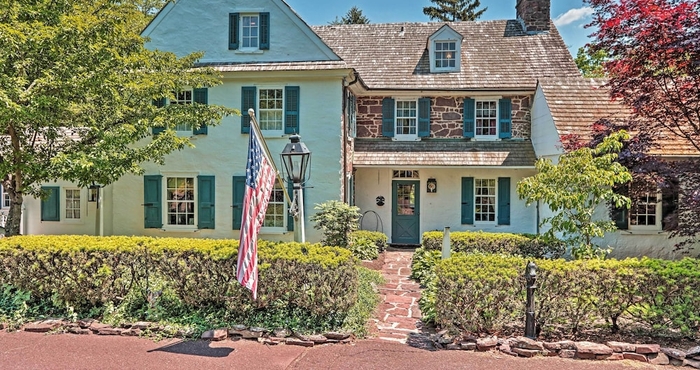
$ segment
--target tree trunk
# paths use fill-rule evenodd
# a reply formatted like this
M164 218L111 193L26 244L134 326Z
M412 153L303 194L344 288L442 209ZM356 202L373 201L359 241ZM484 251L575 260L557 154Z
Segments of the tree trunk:
M22 193L16 192L11 188L7 189L10 196L11 201L10 208L7 219L5 227L5 236L10 237L8 236L20 235L20 228L22 217L22 211L23 197Z

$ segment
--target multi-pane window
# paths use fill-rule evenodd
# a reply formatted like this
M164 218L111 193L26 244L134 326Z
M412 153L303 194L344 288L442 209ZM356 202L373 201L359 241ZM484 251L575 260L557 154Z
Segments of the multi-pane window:
M193 98L192 90L187 90L174 93L176 99L170 100L170 105L181 105L192 104ZM175 126L175 131L189 131L192 129L191 125L182 123Z
M166 221L167 225L195 225L195 179L192 177L168 177L166 181L166 192L167 212Z
M657 223L657 210L658 198L656 193L645 193L640 196L635 198L630 211L630 226L655 226Z
M259 48L259 19L258 15L242 15L241 18L241 42L242 48Z
M65 189L65 219L81 219L80 210L80 189Z
M396 135L417 135L417 103L415 100L409 101L404 101L398 100L396 103L396 110L395 131Z
M497 136L497 101L476 101L475 119L476 123L475 128L475 136Z
M285 211L285 201L284 192L282 188L276 185L270 195L267 211L264 218L263 227L284 227L285 218L287 217Z
M264 130L280 131L283 130L283 118L284 114L283 105L283 89L260 89L259 102L259 109L258 116L260 128Z
M475 197L475 212L474 214L476 222L494 222L496 219L496 179L475 179L474 185Z
M452 41L453 42L435 42L435 68L456 68L456 42Z
M419 178L419 171L415 170L393 170L393 178Z
M1 203L3 209L4 208L10 207L10 197L9 193L5 191L4 187L1 187L0 185L0 189L2 193L2 200L1 198L2 204Z

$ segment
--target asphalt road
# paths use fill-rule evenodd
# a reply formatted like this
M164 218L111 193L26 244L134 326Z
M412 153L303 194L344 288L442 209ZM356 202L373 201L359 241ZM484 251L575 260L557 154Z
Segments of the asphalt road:
M626 360L613 362L599 361L572 360L557 358L516 358L496 352L479 353L463 351L430 351L411 347L407 345L377 340L362 340L348 345L326 345L309 348L287 345L268 346L251 341L235 341L227 340L219 342L168 340L155 342L148 339L131 337L62 334L50 335L21 332L12 333L0 332L0 369L6 370L59 369L203 369L211 370L218 369L345 369L352 370L375 369L442 369L501 370L511 369L526 370L552 370L556 369L577 370L611 370L656 369L654 366Z

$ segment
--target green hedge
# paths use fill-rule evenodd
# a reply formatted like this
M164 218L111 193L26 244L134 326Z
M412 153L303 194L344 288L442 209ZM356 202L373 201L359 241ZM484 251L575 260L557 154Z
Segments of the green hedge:
M350 234L348 248L353 254L355 256L361 260L372 260L377 258L380 252L384 251L386 248L388 240L387 236L383 233L370 231L355 231Z
M479 252L493 254L505 254L539 258L558 258L562 256L564 252L564 245L559 241L548 241L531 234L494 233L479 231L474 232L468 231L456 231L450 233L450 238L451 248L453 252ZM443 231L432 231L423 233L422 247L431 250L441 250L443 241Z
M349 311L357 299L358 277L355 260L349 250L312 244L259 242L259 270L258 301L252 301L250 292L242 287L236 280L238 240L131 237L50 236L19 236L0 240L0 286L8 285L30 293L34 301L50 301L57 306L70 307L77 312L85 313L100 307L117 304L129 295L141 295L141 300L148 300L148 293L158 290L171 301L191 310L204 309L223 309L233 317L240 317L272 306L298 309L311 315L340 317Z
M563 329L574 333L593 328L604 321L614 331L625 325L640 326L655 332L671 331L692 336L696 335L700 324L700 260L688 258L680 261L667 261L645 258L620 260L537 260L536 321L538 329L546 333L555 329ZM505 324L524 324L525 300L525 284L523 274L528 260L520 257L457 253L451 258L439 261L435 267L434 278L426 283L427 287L421 300L421 310L430 314L432 319L441 327L455 331L494 332L502 329Z

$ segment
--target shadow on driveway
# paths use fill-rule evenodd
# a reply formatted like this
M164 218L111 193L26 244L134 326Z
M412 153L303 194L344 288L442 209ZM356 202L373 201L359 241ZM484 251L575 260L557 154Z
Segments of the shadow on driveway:
M227 357L235 349L226 347L211 347L209 341L194 340L192 341L180 341L175 343L171 343L156 349L148 350L147 353L156 352L162 352L206 357L219 358Z

